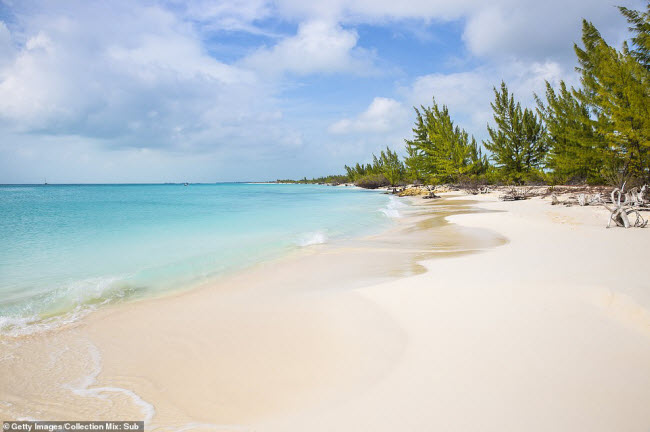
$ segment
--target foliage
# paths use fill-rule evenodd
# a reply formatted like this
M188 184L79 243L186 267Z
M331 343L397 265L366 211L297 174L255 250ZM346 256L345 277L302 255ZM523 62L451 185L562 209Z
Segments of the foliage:
M603 183L604 179L604 164L607 157L607 147L605 141L596 132L590 121L590 109L585 103L581 102L574 96L573 91L567 88L563 80L557 93L547 81L546 86L546 106L541 99L537 97L538 111L547 128L549 143L549 151L547 161L547 166L551 171L547 176L549 182L553 184L580 183L587 182L593 184Z
M387 146L386 151L382 150L378 159L373 153L373 171L382 174L387 179L391 186L397 185L403 177L405 172L405 168L397 153L398 152L392 152Z
M300 180L284 179L280 179L276 180L276 183L283 183L306 184L341 184L351 182L347 175L330 175L328 176L310 179L304 178Z
M415 108L416 120L413 130L414 136L412 140L405 140L408 156L405 161L409 176L415 179L439 182L451 182L458 181L462 176L483 174L487 168L487 160L483 155L474 138L469 136L467 132L454 124L445 105L440 109L434 100L431 108L422 106L419 109Z
M380 173L376 174L367 174L359 178L355 181L355 185L363 188L370 189L375 189L380 187L389 186L390 182L383 174Z
M390 185L394 186L398 184L403 180L405 173L405 167L398 154L386 146L386 151L382 150L379 157L373 154L373 163L364 165L358 163L353 167L345 166L348 177L356 184L360 186L359 182L362 179L370 184L375 184L375 180L381 178Z
M650 158L649 154L650 142L650 72L645 58L650 27L648 23L648 14L643 15L625 10L634 24L635 19L644 17L644 25L636 25L636 35L633 39L633 50L625 43L621 52L607 44L598 31L589 21L583 21L583 48L575 46L579 64L578 70L581 76L582 89L575 91L575 96L583 103L591 108L591 115L587 122L608 145L610 153L606 161L610 179L620 183L635 177L646 182L649 178ZM643 46L635 45L642 42Z
M365 165L357 163L354 167L350 167L345 164L345 168L348 177L352 182L356 182L360 178L372 172L372 165L368 164Z
M506 83L501 82L500 92L494 87L495 100L491 105L494 112L494 120L497 128L487 127L490 138L484 145L492 154L492 158L495 162L497 167L501 170L505 178L518 183L524 182L530 174L542 167L547 150L547 138L546 131L541 121L533 111L527 108L522 109L521 104L514 101L514 96L509 93Z
M631 38L633 49L629 52L636 61L650 71L650 2L647 3L647 11L644 13L623 7L618 8L630 24L629 30L635 35Z

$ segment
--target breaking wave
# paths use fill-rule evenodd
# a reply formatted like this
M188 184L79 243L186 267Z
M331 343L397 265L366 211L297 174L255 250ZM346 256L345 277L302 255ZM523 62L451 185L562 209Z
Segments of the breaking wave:
M388 204L383 208L378 210L390 218L397 218L401 217L400 209L404 209L408 207L407 205L401 202L396 198L391 195Z
M70 283L43 294L37 294L14 310L10 307L0 318L0 335L17 337L37 333L73 323L102 305L122 300L131 296L135 293L136 289L123 278L119 277L101 277L86 279Z
M316 231L305 234L298 239L296 243L300 246L304 247L307 246L326 243L328 240L327 234L322 231Z

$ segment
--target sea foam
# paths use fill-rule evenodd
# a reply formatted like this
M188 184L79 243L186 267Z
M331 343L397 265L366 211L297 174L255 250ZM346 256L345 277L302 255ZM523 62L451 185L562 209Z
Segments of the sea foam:
M316 231L305 234L298 239L297 244L302 247L319 244L323 244L327 242L328 238L326 233L322 231Z
M390 195L388 204L383 208L378 211L383 213L387 216L391 218L397 218L401 217L400 209L403 209L407 207L407 205L401 202L396 198Z
M101 399L107 399L106 393L118 393L126 396L141 410L145 424L148 425L155 415L155 409L153 405L143 399L137 394L131 390L119 387L110 386L102 387L91 387L97 383L97 378L101 372L102 368L102 360L100 352L94 344L88 341L88 351L91 364L89 374L82 377L75 383L68 383L62 387L66 388L76 395L84 397L93 397Z
M38 295L29 306L24 307L19 314L0 315L0 335L15 337L33 334L49 330L73 323L94 310L99 306L126 298L133 292L133 288L126 284L123 277L109 276L111 277L99 277L70 282L44 294Z

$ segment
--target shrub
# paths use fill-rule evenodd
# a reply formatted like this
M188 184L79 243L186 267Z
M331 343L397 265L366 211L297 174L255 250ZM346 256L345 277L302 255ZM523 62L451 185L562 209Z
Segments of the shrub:
M368 174L357 179L355 184L356 186L368 189L374 189L385 186L389 186L390 183L383 174Z

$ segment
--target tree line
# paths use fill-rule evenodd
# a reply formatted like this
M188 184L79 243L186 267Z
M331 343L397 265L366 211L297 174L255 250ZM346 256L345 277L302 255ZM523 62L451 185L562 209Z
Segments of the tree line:
M363 187L375 187L416 182L431 184L472 182L489 183L609 184L619 186L625 183L648 183L650 178L650 0L645 12L618 7L629 24L630 38L619 50L609 45L591 22L582 20L582 46L574 45L580 82L579 87L569 87L562 81L556 89L547 81L544 97L535 95L536 107L522 107L503 81L494 91L492 106L494 123L487 126L488 139L479 145L475 138L453 121L446 106L439 106L434 97L431 107L414 108L416 116L412 139L405 139L406 155L403 160L393 151L387 148L369 164L346 165L347 180Z

